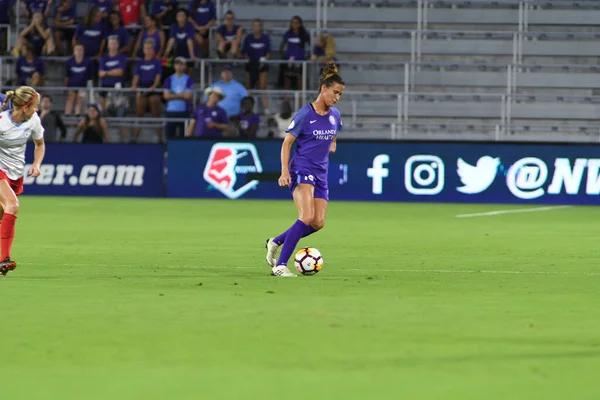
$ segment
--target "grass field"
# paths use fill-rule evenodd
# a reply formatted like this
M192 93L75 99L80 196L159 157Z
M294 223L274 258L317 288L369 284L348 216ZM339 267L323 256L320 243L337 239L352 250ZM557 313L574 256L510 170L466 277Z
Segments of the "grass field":
M13 254L20 267L0 281L0 330L4 339L0 348L0 397L4 399L524 399L597 399L600 395L598 372L600 368L600 207L577 207L536 212L464 218L455 215L512 208L503 206L331 203L327 228L300 243L321 249L326 266L317 276L288 279L270 277L264 258L264 239L286 229L296 217L292 202L41 198L23 196Z

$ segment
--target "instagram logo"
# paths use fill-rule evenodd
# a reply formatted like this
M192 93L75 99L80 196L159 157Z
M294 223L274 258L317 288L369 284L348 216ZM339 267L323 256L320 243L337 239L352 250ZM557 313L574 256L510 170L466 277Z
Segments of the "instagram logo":
M445 170L443 161L439 157L432 155L415 155L408 158L405 164L405 187L408 192L415 195L437 195L444 189Z

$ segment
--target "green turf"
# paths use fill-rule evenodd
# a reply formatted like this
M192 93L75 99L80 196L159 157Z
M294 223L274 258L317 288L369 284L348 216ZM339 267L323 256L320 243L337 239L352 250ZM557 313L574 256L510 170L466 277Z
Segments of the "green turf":
M600 207L581 207L541 212L458 219L455 215L511 208L498 206L331 203L326 229L300 243L321 249L326 266L317 276L288 279L270 277L264 259L263 239L287 228L296 217L292 202L41 198L23 196L13 256L21 265L0 282L0 333L0 397L4 399L534 399L597 398L600 363L600 245Z

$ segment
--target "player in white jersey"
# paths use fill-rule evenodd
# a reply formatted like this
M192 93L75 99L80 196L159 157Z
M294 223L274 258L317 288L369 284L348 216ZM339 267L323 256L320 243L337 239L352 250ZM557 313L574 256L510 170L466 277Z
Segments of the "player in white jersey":
M1 212L0 233L0 274L5 275L16 268L17 264L9 258L15 231L15 225L19 207L17 196L23 192L23 180L25 164L25 156L26 144L31 136L35 145L34 158L32 167L27 171L28 175L35 177L40 175L40 168L45 152L45 148L43 136L44 130L37 112L40 101L40 95L32 88L25 85L15 90L6 92L6 96L0 108L0 204L2 208ZM12 104L12 109L6 110L9 100Z

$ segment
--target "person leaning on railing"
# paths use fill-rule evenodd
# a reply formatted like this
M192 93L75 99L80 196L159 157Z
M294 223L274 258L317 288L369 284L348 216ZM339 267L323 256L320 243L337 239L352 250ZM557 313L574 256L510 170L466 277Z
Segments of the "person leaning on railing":
M138 88L147 89L150 91L140 92L136 93L136 117L143 117L147 109L150 108L151 115L156 118L161 117L161 93L159 87L162 75L162 64L160 60L154 56L154 43L152 39L147 39L143 47L144 58L137 61L134 71L134 75L132 83L132 88L135 92ZM142 128L135 128L133 141L137 142ZM159 143L163 142L162 128L157 128L157 135Z
M88 144L97 144L108 143L109 141L107 125L105 119L101 117L101 113L99 107L95 104L90 104L88 107L87 113L84 119L79 122L73 141L78 142L80 137L82 137L81 143Z
M200 46L200 57L207 58L209 54L209 30L216 22L216 8L214 3L210 0L192 0L189 4L188 10L191 17L190 21L193 24L196 31L195 42Z
M167 101L166 108L166 118L172 118L185 119L189 118L192 106L193 90L194 81L190 76L185 73L186 69L186 60L180 56L174 59L174 65L175 73L168 77L165 81L163 87L163 98ZM168 121L165 126L166 136L168 139L175 138L181 138L185 136L185 124L182 122L172 122Z

